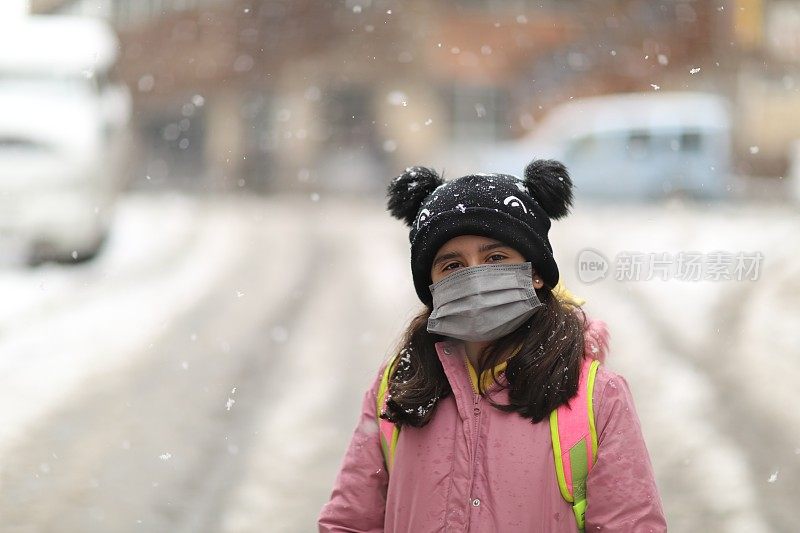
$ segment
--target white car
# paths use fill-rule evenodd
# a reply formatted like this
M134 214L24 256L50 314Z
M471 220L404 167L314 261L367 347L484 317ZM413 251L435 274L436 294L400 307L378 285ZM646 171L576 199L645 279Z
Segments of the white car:
M121 187L129 146L130 95L125 86L110 84L107 77L118 56L118 40L108 25L97 19L56 16L30 16L0 27L0 258L13 261L37 262L49 259L77 261L91 257L98 251L109 229L114 201Z
M501 144L481 152L480 167L496 172L519 174L533 158L551 158L561 160L567 165L574 182L576 196L588 198L648 200L677 195L707 199L727 197L730 190L731 124L729 105L723 97L707 92L665 92L618 94L577 99L553 108L531 134L518 140Z

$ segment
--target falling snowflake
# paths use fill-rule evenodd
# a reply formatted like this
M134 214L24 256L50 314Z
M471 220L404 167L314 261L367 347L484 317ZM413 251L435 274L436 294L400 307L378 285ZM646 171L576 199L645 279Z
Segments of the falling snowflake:
M167 453L162 454L158 457L162 460L165 461L169 460L172 456L171 453L167 452Z
M698 67L694 68L693 67L690 71L691 74L695 74L699 72L700 72L701 69Z
M387 96L387 101L390 105L406 107L408 104L407 97L405 93L398 90L390 92Z
M660 86L659 86L655 84L650 84L653 89L657 91L660 90Z
M141 92L150 92L154 88L155 82L154 76L151 74L145 74L139 78L137 85L138 90Z
M771 474L768 479L769 484L770 483L774 483L777 479L778 475L778 471L777 470Z

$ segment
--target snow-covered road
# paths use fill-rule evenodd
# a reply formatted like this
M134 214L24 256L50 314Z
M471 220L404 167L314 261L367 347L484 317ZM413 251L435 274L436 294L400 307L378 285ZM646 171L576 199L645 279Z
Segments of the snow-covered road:
M34 270L4 271L0 276L0 292L4 295L0 307L0 370L4 385L0 391L0 403L14 408L0 410L0 454L24 435L27 425L74 393L88 380L117 372L151 344L182 313L196 306L208 290L216 286L243 257L247 250L243 230L246 220L228 215L222 210L201 217L202 204L177 197L160 198L133 198L122 205L106 252L95 262L69 267L46 265Z
M793 501L800 492L800 416L792 406L800 359L800 286L790 273L800 273L800 250L796 235L800 214L792 208L772 206L717 206L712 210L672 203L655 209L651 206L576 209L576 215L555 230L564 259L577 257L580 249L591 246L610 258L623 251L666 253L674 255L682 251L762 252L763 256L757 281L682 281L678 280L620 281L609 279L587 286L572 282L589 301L588 311L607 320L613 337L610 364L628 377L637 402L673 531L794 531Z
M0 273L0 396L0 532L211 532L312 531L357 417L363 392L418 306L410 281L405 228L385 213L378 199L371 205L345 199L299 197L206 199L131 195L121 204L113 237L97 261L72 267L54 266ZM800 493L800 414L793 408L800 358L800 251L795 234L800 215L786 208L724 207L663 206L579 206L571 217L554 224L552 240L567 287L588 300L586 312L609 323L613 341L607 364L627 378L634 394L673 531L793 531L794 498ZM761 251L765 257L758 282L600 281L589 285L578 282L574 258L586 247L612 258L618 251L669 252L696 250Z

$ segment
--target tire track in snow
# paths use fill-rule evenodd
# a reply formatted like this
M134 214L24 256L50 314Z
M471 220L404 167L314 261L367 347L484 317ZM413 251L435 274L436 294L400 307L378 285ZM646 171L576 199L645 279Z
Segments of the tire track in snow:
M221 212L214 212L201 221L197 237L190 240L193 244L192 253L157 277L129 280L130 284L108 290L104 295L99 291L91 298L81 299L66 312L46 315L17 330L0 344L0 365L3 387L0 391L0 401L16 407L2 412L0 431L0 456L40 417L44 417L62 401L79 390L81 383L124 366L135 353L145 351L149 342L159 336L170 320L201 300L206 292L205 285L217 282L235 260L241 260L244 244L238 233L243 223L229 224L223 215L227 207ZM197 262L210 250L218 252L204 263ZM170 300L162 303L162 295Z
M389 353L416 302L407 266L408 256L405 230L387 216L382 206L351 206L346 203L336 203L322 214L326 222L322 230L322 238L336 249L324 273L326 280L300 320L302 334L293 338L288 349L291 359L282 367L284 386L275 379L267 386L275 390L275 402L264 408L261 425L264 429L248 462L247 474L236 491L232 492L217 531L228 533L255 533L266 530L278 532L302 532L314 530L319 510L329 496L335 475L358 418L364 392L374 378L381 362Z
M123 258L117 256L118 249L126 246L118 231L131 231L131 223L121 219L132 218L137 225L143 213L136 212L155 208L151 206L141 207L136 204L156 203L162 208L184 210L183 216L195 221L201 206L189 204L189 200L183 199L175 205L170 198L140 196L123 200L118 208L108 241L96 258L89 262L75 265L56 265L46 264L27 269L22 274L13 271L7 280L15 285L38 281L37 293L45 291L47 295L25 295L25 302L17 300L13 312L0 312L0 342L6 335L5 330L16 334L32 325L39 327L46 318L73 311L77 305L84 305L100 298L107 298L109 289L123 293L144 279L156 277L187 254L201 239L203 232L193 231L189 221L185 222L178 235L170 239L166 251L148 249L143 250L148 254L141 263L125 264L121 270L114 270L121 266L113 263ZM48 283L56 283L54 290ZM113 277L108 277L109 271L113 273ZM24 308L19 307L24 303L28 305Z
M735 364L736 356L730 354L739 349L746 313L751 306L741 304L752 300L760 287L754 283L740 282L723 294L709 315L715 323L707 330L718 333L707 336L706 342L696 347L680 340L680 335L659 318L651 303L639 291L630 291L633 300L652 327L661 342L686 363L704 376L713 389L713 402L725 404L725 408L714 409L707 421L736 445L751 474L752 493L757 502L760 514L768 523L771 531L790 533L796 529L792 526L796 520L796 491L786 490L787 484L796 487L800 476L800 464L796 451L800 445L796 435L787 432L779 417L765 405L754 402L750 390L742 390L742 382L747 379ZM767 477L780 466L782 484L770 484ZM777 275L783 263L774 270L770 275ZM759 391L768 395L770 391Z
M686 360L688 356L671 332L667 333L661 317L642 310L642 304L632 290L628 292L609 291L602 296L603 313L589 315L608 320L611 336L611 350L607 364L629 380L648 446L654 464L671 531L724 531L730 533L746 533L771 531L759 510L753 488L753 478L738 443L727 434L715 418L717 397L708 377Z
M258 400L244 383L233 395L238 380L247 381L247 373L268 371L264 352L252 340L265 338L264 325L275 319L269 310L277 301L289 300L299 272L282 268L288 253L302 262L304 256L287 243L291 235L303 239L303 220L298 220L295 228L285 228L286 206L271 204L270 217L253 240L266 245L253 247L259 254L241 262L234 273L172 325L146 357L140 357L127 367L86 384L82 394L69 400L13 451L14 460L3 475L5 486L0 499L1 531L119 531L176 532L198 518L206 503L218 501L213 495L227 487L226 471L236 463L239 447L246 445L247 432L238 427L246 423L248 404ZM236 405L228 411L225 398L236 397Z
M735 418L729 397L743 395L763 406L768 393L755 390L747 380L722 385L714 374L735 369L741 379L748 377L723 348L707 337L718 326L707 318L714 315L719 319L721 333L736 336L740 331L724 324L725 303L717 304L718 290L693 291L686 284L667 287L630 283L625 287L608 280L576 291L589 299L590 308L597 290L603 292L600 318L606 318L611 326L612 348L609 364L613 368L620 364L625 375L629 375L654 463L672 531L764 531L787 526L763 504L773 488L764 489L767 477L777 465L765 473L750 457L761 449L740 439L737 433L747 431L749 421L737 420L733 426L719 417ZM719 249L761 250L772 257L794 233L793 214L781 211L765 213L756 206L720 205L708 210L690 206L625 206L623 218L618 206L588 206L556 229L572 261L585 246L603 251L609 259L618 251L631 250L653 251ZM711 357L717 363L700 366L696 362ZM735 304L752 308L744 298ZM766 409L777 415L774 407ZM787 251L788 258L797 252Z
M243 351L236 373L231 382L235 384L235 394L230 394L235 401L230 408L230 421L225 436L226 446L219 442L216 450L209 450L205 459L201 461L204 466L194 472L196 480L188 484L200 489L195 491L188 504L183 507L181 516L172 532L177 533L220 532L219 520L224 513L228 493L236 488L245 474L246 464L245 459L249 453L260 453L252 448L258 437L255 421L265 406L276 404L275 391L263 384L271 375L281 379L285 359L291 356L283 342L277 343L268 340L263 333L278 330L298 334L301 330L298 326L300 318L309 304L309 298L324 280L314 269L315 262L325 262L330 256L330 247L314 236L305 236L305 243L314 253L305 261L302 269L297 271L284 305L280 302L262 326L257 329L249 344ZM269 359L262 356L265 346L271 346ZM235 446L235 453L231 453L230 445Z

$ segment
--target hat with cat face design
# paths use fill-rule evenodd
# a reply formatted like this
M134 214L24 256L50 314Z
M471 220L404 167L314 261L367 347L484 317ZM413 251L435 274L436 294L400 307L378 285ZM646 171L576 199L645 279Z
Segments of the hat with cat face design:
M432 263L439 249L452 238L462 235L478 235L496 239L513 248L523 255L551 289L559 282L559 273L548 237L552 219L560 219L567 215L572 204L572 181L564 165L556 160L534 160L525 169L524 178L503 174L472 174L445 182L435 171L425 167L409 167L389 184L387 191L389 212L395 217L405 222L410 227L411 265L415 288L420 300L428 306L432 306L432 296L429 289Z

